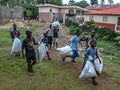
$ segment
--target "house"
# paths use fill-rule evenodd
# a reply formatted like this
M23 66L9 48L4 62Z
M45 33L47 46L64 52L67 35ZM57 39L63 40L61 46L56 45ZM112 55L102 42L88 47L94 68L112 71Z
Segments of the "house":
M87 6L86 9L89 10L93 11L98 10L103 10L107 9L120 7L120 4L108 5L110 4L102 4L104 5L100 4L93 4L95 5Z
M84 12L87 12L89 10L76 6L60 6L49 4L44 4L40 5L36 5L39 7L39 20L41 21L48 22L52 22L56 19L58 19L62 22L65 23L65 19L68 18L69 18L74 21L76 21L76 20L81 18Z
M110 28L117 31L120 31L120 7L116 7L118 8L112 8L103 10L88 12L89 13L84 13L84 21L86 22L92 20L94 21L94 24L99 26L106 27Z

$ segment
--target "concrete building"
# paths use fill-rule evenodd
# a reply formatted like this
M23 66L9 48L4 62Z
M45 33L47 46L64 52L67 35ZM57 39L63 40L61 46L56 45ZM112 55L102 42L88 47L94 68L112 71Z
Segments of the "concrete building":
M57 19L63 22L64 23L65 23L65 19L68 18L69 18L75 21L76 20L81 18L83 13L88 11L89 10L76 6L59 6L48 4L44 4L42 5L37 5L39 8L39 20L43 22L52 22L56 19Z
M106 27L110 28L117 31L120 31L120 7L116 7L118 8L112 8L103 10L88 12L89 13L84 13L84 21L86 22L92 20L94 21L94 24L99 26Z

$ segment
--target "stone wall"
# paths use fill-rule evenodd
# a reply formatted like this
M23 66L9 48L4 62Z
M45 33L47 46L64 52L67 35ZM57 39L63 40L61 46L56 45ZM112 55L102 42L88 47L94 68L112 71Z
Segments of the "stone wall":
M3 24L9 22L9 20L12 20L10 19L15 20L22 20L23 16L23 8L21 7L17 7L19 6L12 8L11 8L4 6L0 6L0 24Z

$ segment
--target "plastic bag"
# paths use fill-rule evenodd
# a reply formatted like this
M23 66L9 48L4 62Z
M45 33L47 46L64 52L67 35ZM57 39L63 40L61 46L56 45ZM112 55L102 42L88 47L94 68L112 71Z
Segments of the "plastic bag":
M95 70L94 65L91 61L87 60L87 61L79 77L79 78L90 77L95 77L97 75Z
M54 27L57 27L61 24L57 21L56 21L52 23L53 28Z
M62 56L60 57L71 56L72 54L72 50L70 46L66 46L64 47L55 49L59 52L59 54Z
M41 63L46 54L46 47L44 43L40 44L40 45L38 49L39 53L39 59Z
M97 60L96 58L95 63L95 67L96 71L100 74L102 73L103 65L103 60L101 59L100 58L101 62L101 64L98 58Z
M20 40L20 38L19 40L16 36L15 38L12 46L11 53L12 54L19 52L21 52L22 48L22 44Z

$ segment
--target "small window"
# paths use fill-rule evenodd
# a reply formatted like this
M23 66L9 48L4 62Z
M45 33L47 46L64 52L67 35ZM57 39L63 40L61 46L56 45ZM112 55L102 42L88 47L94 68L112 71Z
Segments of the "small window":
M94 20L94 16L89 16L89 18L90 22L92 20Z
M120 26L120 17L118 17L118 20L117 25Z
M52 9L50 9L50 12L52 12Z
M103 22L108 22L108 17L107 16L103 16Z

